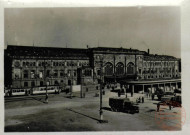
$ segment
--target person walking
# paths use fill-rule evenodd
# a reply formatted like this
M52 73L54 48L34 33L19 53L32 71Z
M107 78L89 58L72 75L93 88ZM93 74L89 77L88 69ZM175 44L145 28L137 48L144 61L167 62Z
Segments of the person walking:
M148 88L147 97L148 99L150 96L150 92Z
M169 103L169 110L171 110L171 103Z
M152 94L152 100L154 100L154 94Z
M121 95L121 91L119 89L118 93L118 97L122 96Z
M157 112L159 112L160 108L160 103L158 103L157 106Z
M133 97L133 92L131 92L131 97Z
M46 94L45 103L48 103L48 93Z
M142 103L144 103L144 97L142 97Z

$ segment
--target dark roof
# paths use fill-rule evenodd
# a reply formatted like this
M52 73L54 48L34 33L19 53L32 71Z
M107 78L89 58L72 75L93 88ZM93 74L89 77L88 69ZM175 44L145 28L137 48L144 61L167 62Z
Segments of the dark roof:
M87 49L83 49L67 48L63 48L47 47L42 47L24 46L20 46L8 45L7 48L7 52L12 56L26 56L43 57L68 57L85 58L89 58L88 53L89 55L89 51Z
M164 55L160 55L154 54L156 55L150 54L144 56L144 60L148 60L146 61L151 60L156 60L154 61L161 60L178 60L178 59L172 56Z
M144 51L140 51L136 49L117 48L103 47L98 47L86 49L76 48L64 48L48 47L26 46L22 46L8 45L6 50L4 51L6 52L11 56L20 56L27 57L25 56L36 57L51 57L64 58L68 58L85 59L89 59L89 58L92 54L92 52L109 53L115 52L124 53L128 53L143 54L144 56L144 60L178 60L178 59L172 56L162 55L158 55L148 54L148 53Z
M94 48L91 48L95 51L109 52L118 52L123 53L121 52L127 53L125 52L130 53L139 53L144 54L147 52L143 51L139 51L138 49L130 49L132 48L128 49L124 48L120 47L122 48L118 48L104 47L98 47Z

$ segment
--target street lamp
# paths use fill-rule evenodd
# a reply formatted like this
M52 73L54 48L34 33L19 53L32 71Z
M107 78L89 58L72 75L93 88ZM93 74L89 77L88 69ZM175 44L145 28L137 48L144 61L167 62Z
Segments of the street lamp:
M44 74L43 78L46 83L46 92L45 103L48 103L48 98L47 87L49 84L49 82L47 80L46 67L47 65L44 58L44 65L43 63L44 67Z
M103 84L102 86L102 81L103 67L103 57L101 57L100 62L100 108L99 115L100 113L100 118L99 122L102 123L108 123L108 121L107 120L103 120L103 116L102 103L102 88Z

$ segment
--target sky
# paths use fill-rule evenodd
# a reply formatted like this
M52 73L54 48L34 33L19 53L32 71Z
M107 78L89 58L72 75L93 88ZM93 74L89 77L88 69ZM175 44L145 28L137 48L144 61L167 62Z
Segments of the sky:
M166 5L162 7L95 7L91 7L59 8L6 8L4 12L5 36L5 49L8 43L10 45L36 46L57 47L80 48L93 47L119 47L137 49L144 51L150 50L151 54L170 55L179 58L181 57L180 33L180 7L174 6L167 7Z

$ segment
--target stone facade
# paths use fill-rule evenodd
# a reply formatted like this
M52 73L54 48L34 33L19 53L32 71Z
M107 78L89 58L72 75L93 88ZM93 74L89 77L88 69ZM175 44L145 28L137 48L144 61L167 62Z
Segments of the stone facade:
M83 83L84 85L91 84L95 84L100 81L101 69L101 65L102 63L103 78L103 82L111 82L123 80L138 80L159 79L180 78L179 63L179 59L171 56L155 55L149 54L149 52L141 51L133 49L115 48L103 48L103 47L83 49L59 48L37 47L15 46L8 46L5 52L5 86L9 86L12 85L12 87L17 88L40 86L46 85L47 81L49 85L74 85Z

